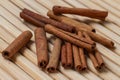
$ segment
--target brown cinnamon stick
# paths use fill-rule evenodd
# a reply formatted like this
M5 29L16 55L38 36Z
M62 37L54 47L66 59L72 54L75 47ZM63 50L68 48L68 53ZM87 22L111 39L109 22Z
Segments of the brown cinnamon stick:
M72 26L70 26L66 24L56 21L52 19L47 18L39 14L33 12L27 9L23 9L22 12L23 13L29 16L30 16L35 19L46 24L50 24L58 28L62 29L66 31L73 32L75 31L75 28ZM22 17L23 19L25 18L23 17Z
M79 55L81 59L82 69L82 70L86 70L87 68L87 63L85 55L84 50L83 48L79 48ZM78 34L79 37L83 37L82 33L79 31Z
M68 42L65 42L66 48L67 57L66 55L67 64L66 62L66 68L72 68L73 66L73 57L72 44Z
M60 31L58 30L60 29L57 29L53 26L48 24L46 25L45 26L45 30L49 33L53 34L58 37L64 40L76 45L83 48L86 48L86 50L91 51L93 51L95 47L95 45L91 45L83 42L74 38L70 37L70 36L65 34Z
M109 48L114 48L114 43L112 41L105 38L100 35L94 33L89 31L85 32L91 37L91 39L102 44L103 45Z
M71 33L60 29L58 30L72 37L81 41L92 45L96 45L96 44L93 40L89 40L85 38L81 37L80 37L77 35L73 33Z
M46 34L43 28L36 28L34 32L35 36L36 50L38 62L38 66L42 68L45 68L48 63L48 47L47 49L48 45L47 47L47 41Z
M73 52L74 62L74 66L77 71L81 71L82 69L81 58L79 54L79 48L77 46L73 45L72 48L73 46Z
M29 31L25 31L21 33L9 46L2 52L2 56L7 59L10 59L11 60L14 55L23 47L27 44L32 36L32 33Z
M105 20L106 16L107 18L108 12L107 11L103 11L91 9L79 8L71 8L60 6L54 6L53 9L54 14L74 14L88 17L93 18L100 19L101 20Z
M95 56L97 60L99 65L100 65L100 67L104 66L104 62L102 57L99 51L96 49L95 52Z
M57 71L57 69L59 61L60 53L61 45L62 41L58 38L57 38L54 43L54 47L51 54L49 62L46 68L47 71L52 73Z
M61 63L64 68L66 68L67 60L67 51L66 46L67 45L63 44L61 50Z
M61 15L56 15L52 12L54 11L48 11L47 13L47 17L48 16L51 18L61 22L65 23L69 25L71 25L75 27L78 32L78 30L87 31L87 30L90 31L95 32L95 29L88 25L82 22L79 22L75 20L65 16Z
M98 62L95 56L95 52L92 52L88 53L88 54L93 64L96 69L100 69L101 67ZM83 32L84 37L91 40L91 39L87 33L85 32Z

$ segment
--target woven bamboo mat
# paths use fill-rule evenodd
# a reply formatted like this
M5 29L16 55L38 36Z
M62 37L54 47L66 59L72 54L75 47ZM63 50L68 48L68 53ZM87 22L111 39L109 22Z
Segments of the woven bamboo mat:
M37 64L37 60L35 52L36 52L34 40L34 35L31 42L27 46L27 47L22 48L16 58L16 61L14 62L9 61L4 59L0 53L0 80L34 80L32 79L39 80L104 80L120 80L120 4L120 0L0 0L0 52L10 44L22 31L29 30L33 33L33 31L35 26L32 25L23 21L19 16L19 14L23 8L26 8L36 12L47 17L46 14L48 10L52 9L52 6L56 5L60 5L69 7L73 7L88 8L102 10L108 10L109 12L106 22L101 22L103 23L94 20L90 22L90 19L87 19L87 23L96 29L97 33L115 42L115 48L114 50L110 50L102 45L97 43L97 47L100 52L101 52L106 65L106 67L103 71L99 72L95 70L91 61L89 58L87 60L89 69L87 71L79 73L73 70L67 70L60 66L59 71L60 72L50 74L38 68ZM53 46L52 43L53 39L50 37L54 36L50 34L46 34L49 40L49 50L51 51ZM83 18L78 16L74 16L68 15L69 16L75 18L79 20L86 20L86 18Z

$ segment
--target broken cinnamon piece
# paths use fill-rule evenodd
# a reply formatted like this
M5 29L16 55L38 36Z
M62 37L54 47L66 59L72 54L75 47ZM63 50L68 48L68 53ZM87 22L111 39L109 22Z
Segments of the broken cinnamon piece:
M108 16L108 12L107 11L103 11L91 9L79 8L72 8L60 6L53 6L53 10L54 14L57 14L55 15L60 14L74 14L88 17L93 18L99 19L102 20L106 20L104 19Z
M60 52L62 41L58 38L57 38L54 43L54 46L52 51L51 54L49 62L46 68L47 71L51 73L57 72L59 60L60 56Z
M46 34L43 28L36 28L34 32L35 36L36 49L38 64L38 66L42 68L45 68L48 63L48 50L47 46L48 48L47 41Z

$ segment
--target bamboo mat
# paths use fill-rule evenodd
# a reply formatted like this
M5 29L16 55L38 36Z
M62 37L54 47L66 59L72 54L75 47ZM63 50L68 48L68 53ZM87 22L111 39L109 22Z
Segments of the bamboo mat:
M36 27L32 25L23 21L19 16L19 14L23 8L26 8L36 12L47 17L46 15L47 11L51 9L55 5L60 5L69 7L73 7L88 8L102 10L108 10L109 14L105 22L99 22L88 18L84 18L79 16L75 16L67 15L67 16L81 20L85 21L87 19L86 23L90 25L96 29L97 33L115 42L115 49L111 50L97 43L97 47L98 49L101 53L105 62L106 68L102 71L99 72L95 69L94 68L92 63L90 59L88 58L87 60L89 69L87 71L79 73L73 70L68 70L64 69L60 64L59 72L55 73L51 73L51 74L38 68L37 64L37 60L35 52L36 48L35 49L34 36L32 38L30 43L25 47L21 49L18 53L19 53L16 57L16 61L14 62L9 61L3 58L1 54L0 55L0 80L49 80L120 80L120 4L120 0L0 0L0 52L8 46L20 33L26 30L30 30L33 34L34 27ZM54 40L52 37L53 35L47 33L47 35L49 42L49 54L54 46L52 44Z

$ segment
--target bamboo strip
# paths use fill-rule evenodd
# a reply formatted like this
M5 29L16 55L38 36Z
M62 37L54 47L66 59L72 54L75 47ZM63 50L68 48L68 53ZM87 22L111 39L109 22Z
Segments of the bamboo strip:
M52 78L51 78L46 74L42 71L36 66L29 61L24 57L18 53L19 54L16 58L16 59L15 63L21 68L35 79L37 80L38 79L48 79L52 80ZM1 32L3 33L0 33L0 35L3 39L7 41L7 39L5 39L4 35L5 37L6 31L1 28ZM9 35L9 38L7 38L12 40L9 34L6 35L6 36ZM6 44L5 48L7 46ZM4 36L2 36L3 34ZM3 45L4 45L4 44L3 43ZM20 56L20 57L19 58L19 56Z
M116 8L116 9L120 10L120 5L112 0L103 0L104 2L108 4L112 7Z
M34 80L29 76L27 75L29 74L27 74L17 66L13 63L11 61L7 60L2 57L2 54L0 54L0 67L5 70L14 78L18 80L21 80L21 78L25 80ZM4 45L5 43L0 37L0 42L2 46L1 45L0 47L0 51L1 51L7 46ZM10 66L7 66L8 65ZM2 44L3 44L3 45L2 45Z
M0 69L0 80L15 80L13 77L6 72L1 68Z
M22 48L20 52L31 61L36 65L37 65L37 56L32 52L28 49L24 47L25 48ZM68 78L60 73L59 72L56 74L51 74L49 75L55 79L57 79L62 80L60 79L68 80ZM15 39L10 35L4 32L6 34L4 35L3 33L4 36L7 35L9 35L9 40L8 44L9 43ZM6 38L6 37L1 37L4 38L7 42L8 40ZM18 33L15 34L14 32L14 36L18 35L16 34ZM20 32L19 30L18 32ZM35 46L33 47L35 48ZM33 49L35 50L37 49ZM5 28L5 27L4 26L4 28ZM9 28L9 27L8 26L8 28ZM1 28L1 30L2 30L2 29ZM13 30L14 30L14 29L13 28ZM30 54L31 54L31 55L30 56Z

